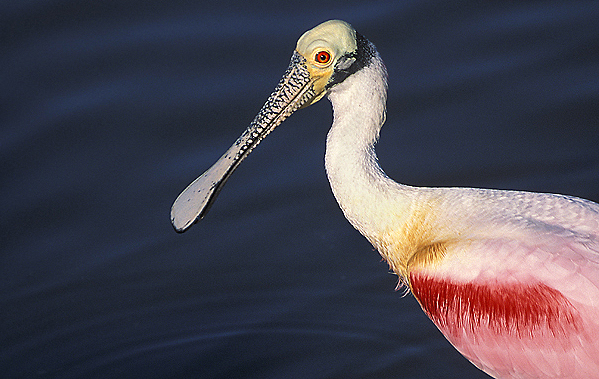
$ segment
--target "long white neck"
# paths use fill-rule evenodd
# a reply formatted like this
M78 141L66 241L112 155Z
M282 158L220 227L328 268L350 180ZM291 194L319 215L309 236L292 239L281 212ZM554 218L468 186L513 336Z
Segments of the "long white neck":
M332 88L328 96L332 104L334 113L334 121L327 138L325 164L332 191L349 222L372 242L394 224L405 222L411 203L413 188L399 184L388 178L379 166L374 148L381 127L385 120L386 98L387 87L385 66L377 54L368 66L348 77L341 83Z

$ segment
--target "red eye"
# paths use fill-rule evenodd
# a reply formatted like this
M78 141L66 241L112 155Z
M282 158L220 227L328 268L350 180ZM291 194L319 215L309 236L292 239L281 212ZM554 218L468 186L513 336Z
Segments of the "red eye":
M329 52L325 51L321 51L317 53L315 57L316 62L323 64L325 64L329 62L331 57Z

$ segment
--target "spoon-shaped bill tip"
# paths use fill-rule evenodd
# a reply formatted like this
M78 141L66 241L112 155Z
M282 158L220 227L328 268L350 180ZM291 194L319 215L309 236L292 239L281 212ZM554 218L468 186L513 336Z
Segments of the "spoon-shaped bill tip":
M214 165L195 180L177 197L171 209L171 221L173 226L177 232L181 233L185 231L205 215L221 189L235 164L233 159L228 155L228 150Z

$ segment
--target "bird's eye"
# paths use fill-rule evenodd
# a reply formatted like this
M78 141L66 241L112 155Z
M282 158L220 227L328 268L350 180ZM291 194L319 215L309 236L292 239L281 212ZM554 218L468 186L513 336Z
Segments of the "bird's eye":
M316 53L315 57L315 61L321 64L325 64L329 62L331 58L331 56L329 52L325 51L320 51Z

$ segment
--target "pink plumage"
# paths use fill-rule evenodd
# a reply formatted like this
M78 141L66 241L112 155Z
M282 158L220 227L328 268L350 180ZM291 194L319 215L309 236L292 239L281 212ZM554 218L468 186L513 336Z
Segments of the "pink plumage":
M599 215L596 204L579 199L554 195L519 193L524 198L529 199L515 208L509 205L486 207L487 214L495 215L494 219L504 219L508 216L511 224L520 226L513 232L508 234L502 227L484 237L477 237L475 232L465 241L446 243L443 257L428 265L414 268L409 275L410 288L426 313L445 336L459 351L481 369L498 378L563 378L580 379L599 378L599 252L597 220ZM471 227L476 230L485 228L484 224ZM554 208L546 208L545 203L552 203ZM504 192L507 196L516 192Z

